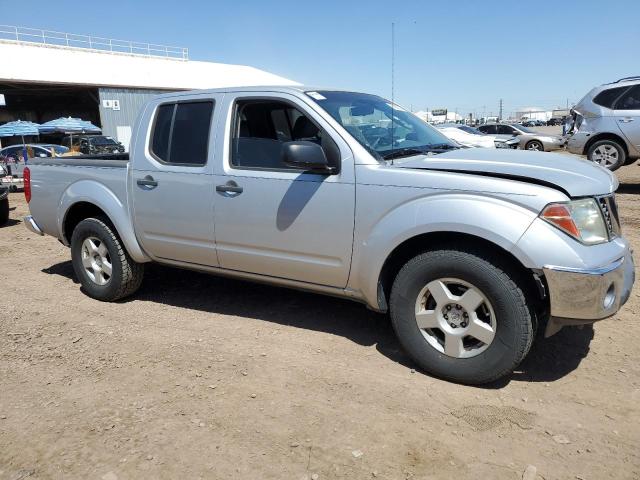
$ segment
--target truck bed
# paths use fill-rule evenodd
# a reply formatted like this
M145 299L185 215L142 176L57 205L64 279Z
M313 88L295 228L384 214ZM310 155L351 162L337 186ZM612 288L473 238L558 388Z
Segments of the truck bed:
M38 158L31 159L25 166L34 165L49 165L53 166L57 165L76 166L117 167L126 167L129 161L129 153L119 153L117 154L76 155L74 156Z
M128 212L127 178L128 174L129 154L105 154L103 155L83 155L71 157L52 157L31 159L26 166L30 169L31 187L34 194L29 205L32 213L45 233L60 237L58 220L64 213L69 204L79 201L93 201L98 189L109 193L103 196L118 205L115 210L126 216Z

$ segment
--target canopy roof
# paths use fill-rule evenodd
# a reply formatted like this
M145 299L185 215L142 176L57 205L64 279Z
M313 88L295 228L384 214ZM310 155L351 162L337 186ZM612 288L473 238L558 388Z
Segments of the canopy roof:
M0 40L0 57L2 61L0 68L0 81L80 85L178 90L267 85L299 85L294 81L248 66L154 57L97 51L85 49L57 46L29 44L6 40Z

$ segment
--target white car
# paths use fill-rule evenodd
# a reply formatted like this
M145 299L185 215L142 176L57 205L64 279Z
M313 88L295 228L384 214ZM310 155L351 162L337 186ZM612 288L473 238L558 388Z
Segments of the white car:
M446 124L436 127L445 135L463 146L470 147L495 148L510 148L517 149L519 141L514 139L484 134L475 128L466 125L458 124Z

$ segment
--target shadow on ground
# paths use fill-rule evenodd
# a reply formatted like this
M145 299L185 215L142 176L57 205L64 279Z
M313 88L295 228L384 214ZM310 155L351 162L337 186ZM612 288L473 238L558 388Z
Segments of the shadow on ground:
M617 194L640 194L640 184L633 183L621 183L616 191Z
M3 225L0 228L4 228L16 225L22 223L20 220L12 218L9 218L7 222Z
M409 368L418 368L400 347L387 316L368 311L363 305L348 300L208 275L200 273L152 264L147 266L143 286L131 299L158 303L224 315L245 317L293 327L323 332L344 337L362 346L376 346L377 350L388 358ZM502 389L511 381L550 382L561 378L577 368L589 351L589 345L594 333L591 326L582 329L565 328L553 337L535 342L529 355L512 375L483 388ZM44 273L63 276L77 283L71 262L67 261L42 269Z

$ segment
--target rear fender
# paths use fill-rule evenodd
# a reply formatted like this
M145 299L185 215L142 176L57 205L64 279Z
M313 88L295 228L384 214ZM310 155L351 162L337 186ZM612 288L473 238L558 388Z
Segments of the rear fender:
M103 184L92 180L81 180L69 186L62 196L58 209L57 221L59 232L59 238L68 244L71 240L64 237L64 227L66 216L72 206L80 202L85 202L95 205L103 211L114 225L120 238L132 259L138 262L147 262L151 260L144 252L137 241L127 206L121 202L117 195Z

